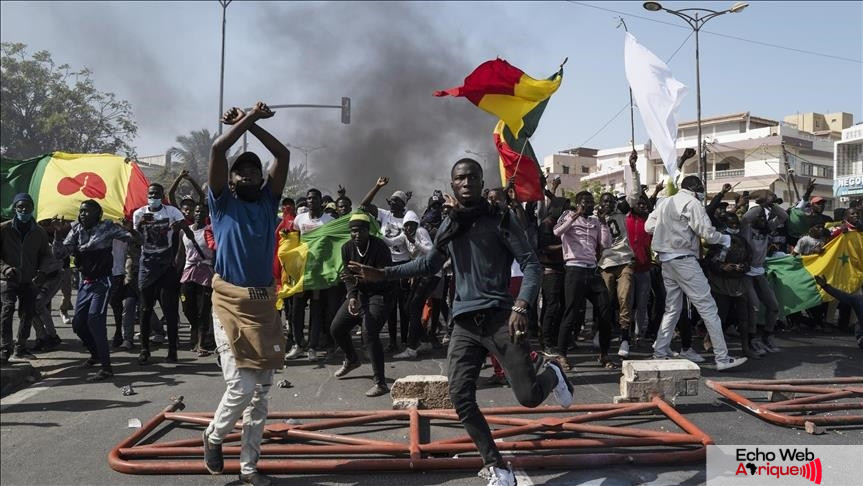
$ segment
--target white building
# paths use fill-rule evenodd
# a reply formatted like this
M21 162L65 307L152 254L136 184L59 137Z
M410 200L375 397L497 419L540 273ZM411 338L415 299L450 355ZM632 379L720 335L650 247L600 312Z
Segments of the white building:
M560 176L561 180L561 189L569 191L575 191L580 190L581 182L582 178L595 171L596 167L596 149L581 147L567 150L543 157L542 168L549 182L554 176Z
M863 199L863 122L858 124L842 130L841 135L841 140L835 142L834 149L834 181L833 188L835 196L840 200L843 207L852 199Z
M797 184L797 192L802 195L811 176L817 181L813 195L823 196L827 201L825 210L829 212L835 207L833 189L834 141L826 136L818 136L799 130L790 124L753 116L747 112L702 119L702 136L707 144L707 194L716 194L726 182L735 187L728 197L730 201L746 190L756 198L758 190L770 190L789 203L798 199L792 184ZM628 162L631 145L608 149L601 149L596 152L596 170L580 179L583 188L593 182L601 183L604 190L626 194L630 178ZM652 187L668 175L657 151L649 144L634 146L639 155L637 167L641 176L641 183ZM695 120L679 124L677 147L679 157L687 147L697 148L697 126ZM698 166L697 157L692 157L683 168L683 174L696 174ZM783 143L787 154L788 170L785 165Z

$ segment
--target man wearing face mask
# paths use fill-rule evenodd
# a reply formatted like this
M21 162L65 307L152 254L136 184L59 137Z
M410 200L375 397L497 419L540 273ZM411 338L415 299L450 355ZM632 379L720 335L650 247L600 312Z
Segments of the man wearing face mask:
M666 291L665 311L654 346L654 358L672 357L670 345L674 328L680 316L684 294L698 311L704 322L713 345L717 370L723 371L743 364L747 358L733 358L729 356L715 302L710 294L710 286L697 260L700 249L700 239L704 239L707 244L720 244L729 248L731 237L718 232L711 224L703 203L706 194L703 182L696 176L687 176L682 179L680 192L660 201L645 223L645 230L653 235L652 246L662 266L662 276Z
M35 312L36 297L47 267L51 262L51 257L47 233L33 219L34 201L28 193L18 193L13 199L14 218L0 225L0 286L0 299L2 306L0 317L2 324L2 337L0 337L0 355L4 364L12 358L24 360L34 358L27 348L31 325ZM21 315L13 357L12 324L14 318L16 301L19 305Z
M257 471L261 442L268 412L268 396L275 370L283 366L285 339L280 318L275 306L277 297L272 270L272 256L275 250L276 213L289 169L290 151L256 122L275 116L266 104L259 102L247 113L236 107L227 111L221 121L231 127L213 143L210 155L208 201L217 249L215 257L215 274L212 279L213 331L226 388L212 420L203 434L204 463L210 474L221 474L224 467L222 443L226 436L234 432L237 420L243 417L242 441L239 464L241 483L257 486L269 486L273 480ZM229 168L226 153L247 131L256 137L275 158L265 176L260 158L252 152L241 154Z
M141 344L142 349L137 360L141 364L148 364L150 357L150 345L151 321L156 300L160 303L167 327L169 346L166 361L177 363L179 306L179 278L175 263L176 249L173 244L173 232L186 227L185 216L177 207L163 204L164 188L159 184L153 183L148 188L148 204L133 213L133 226L143 237L139 271Z
M741 219L741 235L748 243L752 251L750 267L743 282L749 301L749 312L748 319L751 349L757 352L765 351L773 353L780 351L774 340L774 329L779 310L778 302L766 276L764 266L771 240L770 235L778 227L784 224L788 219L787 213L775 204L775 194L769 193L756 200L757 204L748 210ZM756 337L757 328L756 317L761 306L766 309L764 326L760 338Z
M113 261L112 253L114 240L121 240L130 243L138 240L138 235L133 231L129 231L111 221L102 221L102 208L95 200L85 200L80 206L77 226L71 227L68 221L60 220L53 221L55 232L53 247L55 257L60 258L70 255L75 257L76 265L81 274L73 320L73 329L92 356L80 367L87 368L100 365L101 369L96 374L89 377L86 381L101 381L113 376L107 334L106 319Z

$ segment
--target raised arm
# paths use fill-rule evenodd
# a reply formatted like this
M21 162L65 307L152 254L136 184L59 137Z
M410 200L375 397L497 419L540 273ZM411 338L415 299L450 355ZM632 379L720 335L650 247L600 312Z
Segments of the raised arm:
M188 171L184 169L180 173L174 180L169 188L168 193L168 198L171 205L175 207L179 207L179 202L176 197L176 192L182 180L188 175Z
M389 183L389 179L386 177L379 177L374 185L366 195L360 203L360 207L367 212L371 214L375 217L377 217L377 208L371 205L371 203L374 199L379 190Z
M269 168L269 186L272 193L277 196L281 195L284 188L289 170L290 152L285 145L280 142L276 138L263 128L256 124L252 124L249 128L249 132L253 134L275 158L274 164ZM257 113L259 119L272 117L275 114L263 103L259 101L252 110L253 115Z
M233 107L223 114L221 122L231 127L216 140L211 148L209 166L208 184L215 197L219 196L228 182L229 173L226 153L240 138L261 116L261 112L254 110L247 115L241 108Z
M198 197L197 201L202 203L206 203L206 197L202 188L194 179L191 175L187 175L186 179L190 184Z

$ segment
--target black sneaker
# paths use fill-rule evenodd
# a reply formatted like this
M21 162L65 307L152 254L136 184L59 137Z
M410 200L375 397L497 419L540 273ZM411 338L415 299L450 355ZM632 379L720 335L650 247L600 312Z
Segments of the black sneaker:
M8 363L10 359L11 355L11 352L7 349L2 349L4 350L0 350L0 361L4 364Z
M390 391L388 387L384 385L376 384L364 394L368 397L376 397L384 395L389 393Z
M240 474L239 477L240 481L245 485L260 486L270 486L274 483L271 478L256 471L249 474Z
M95 366L100 364L100 361L96 358L91 357L86 360L81 364L80 363L79 368L84 369L91 368Z
M209 440L205 429L202 435L203 440L204 460L205 466L211 475L216 475L221 474L224 468L224 459L221 444L212 444ZM241 476L240 480L243 480L242 475Z
M147 350L142 350L139 355L138 358L138 362L141 366L142 365L148 364L150 357L150 352Z
M96 374L90 376L85 380L88 382L96 382L105 380L113 376L113 372L109 370L104 369L100 369Z
M173 352L169 352L166 358L166 362L173 363L177 363L178 361L177 353L178 352L174 351Z
M120 335L114 335L112 341L112 346L113 348L117 348L122 344L123 340L122 336Z
M21 347L16 347L13 354L12 358L20 360L28 360L37 359L36 356L29 352L27 348Z
M35 344L31 347L31 351L44 351L48 348L47 347L48 344L46 339L43 339L37 338Z

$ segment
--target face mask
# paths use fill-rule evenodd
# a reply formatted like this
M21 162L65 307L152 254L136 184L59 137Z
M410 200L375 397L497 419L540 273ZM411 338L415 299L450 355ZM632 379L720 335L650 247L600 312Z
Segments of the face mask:
M158 210L162 205L161 199L155 198L148 198L148 207L152 210Z
M704 192L697 192L696 191L695 196L698 200L703 202L706 198L706 193Z
M734 235L738 234L740 230L738 229L726 228L726 232L730 234Z
M29 222L32 218L32 212L23 212L16 210L15 216L20 222L25 223Z
M238 198L247 202L255 202L260 199L261 193L261 187L254 184L237 184L235 187L235 191Z

